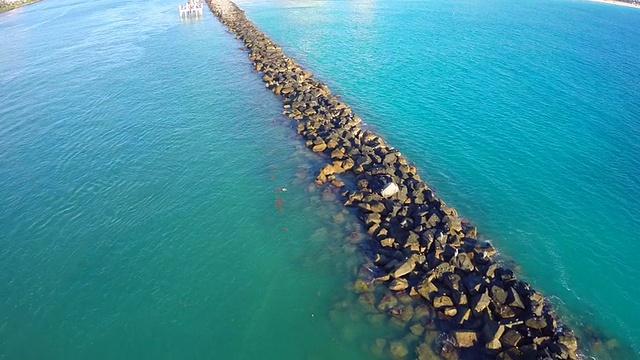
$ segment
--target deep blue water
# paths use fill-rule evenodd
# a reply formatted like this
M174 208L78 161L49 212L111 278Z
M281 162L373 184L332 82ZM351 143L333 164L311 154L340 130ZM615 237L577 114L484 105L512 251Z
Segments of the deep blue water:
M337 221L341 208L322 199L311 183L317 158L304 149L280 114L280 104L252 71L245 53L208 12L202 21L179 22L175 2L156 0L142 3L113 0L82 2L47 0L0 16L0 265L0 355L6 359L227 358L364 358L375 338L401 336L392 326L372 326L369 317L353 309L350 287L362 258L345 238L358 224L349 213ZM423 178L496 244L504 261L553 300L565 321L577 329L592 355L604 359L639 358L640 340L640 268L638 264L640 209L640 10L587 2L486 0L480 1L241 1L237 2L257 25L349 103L365 122L416 163Z

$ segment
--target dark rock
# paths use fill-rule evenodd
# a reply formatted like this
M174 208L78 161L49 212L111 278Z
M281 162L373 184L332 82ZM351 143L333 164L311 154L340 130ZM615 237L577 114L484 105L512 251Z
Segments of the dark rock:
M490 321L485 322L483 329L483 333L484 337L488 342L493 340L500 339L502 335L505 331L505 326L494 321L488 320Z
M510 329L504 333L500 339L504 346L512 347L516 347L518 344L522 339L522 335L516 331L512 329Z
M493 279L496 275L496 269L497 271L499 267L500 269L500 265L497 264L499 263L494 263L490 265L489 266L485 272L485 274L488 278Z
M500 304L504 304L506 302L507 298L507 292L503 289L497 285L493 285L491 288L491 296L492 300Z
M521 359L530 360L536 360L537 358L537 346L534 344L527 344L529 345L525 345L518 347L521 352Z
M521 351L515 348L510 348L498 354L496 358L500 360L520 360L522 359L522 355Z
M470 295L474 295L480 292L482 288L485 283L483 279L478 276L472 275L464 277L462 281L468 291Z
M456 292L460 290L460 283L461 279L460 275L453 273L447 274L449 275L444 276L444 282L451 290L456 291Z
M509 285L514 284L516 281L515 274L509 269L504 269L501 274L500 277L503 283Z
M467 307L461 307L459 308L458 309L457 314L455 318L455 322L461 325L465 324L465 323L471 319L471 309Z
M434 213L430 215L427 220L426 223L427 228L431 229L436 227L440 222L441 221L437 214Z
M457 255L458 251L458 250L449 244L446 244L443 251L441 255L441 259L448 262L455 256Z
M507 305L500 304L498 303L494 303L494 312L499 315L502 319L506 319L513 318L516 316L516 312L510 307Z
M466 272L470 272L474 270L475 268L472 261L470 256L466 253L461 252L456 255L451 261L452 265Z

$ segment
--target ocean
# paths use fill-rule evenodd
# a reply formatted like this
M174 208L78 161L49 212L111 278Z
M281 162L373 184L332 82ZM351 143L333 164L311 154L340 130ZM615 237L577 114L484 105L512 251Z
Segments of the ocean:
M203 20L180 21L175 2L104 0L89 2L47 0L0 15L0 213L0 357L6 359L164 359L187 358L242 359L339 359L388 358L375 339L414 341L395 324L362 310L352 286L365 260L358 242L365 238L357 218L337 203L335 194L312 184L322 159L305 148L289 120L281 115L281 105L253 70L240 41L231 37L206 8ZM640 205L640 10L570 0L397 1L239 0L247 15L291 56L342 97L369 126L409 158L440 197L479 227L480 234L500 250L500 259L552 300L563 321L576 330L588 356L600 359L640 359L640 287L639 243Z

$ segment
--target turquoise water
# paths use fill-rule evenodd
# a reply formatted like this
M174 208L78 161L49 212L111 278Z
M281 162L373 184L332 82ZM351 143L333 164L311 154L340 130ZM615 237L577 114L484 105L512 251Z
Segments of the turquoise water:
M252 71L245 53L208 12L202 21L179 22L174 1L154 0L142 3L108 0L88 2L47 0L0 16L0 247L0 356L7 359L234 358L294 359L371 358L369 349L376 338L396 339L404 334L391 324L376 325L357 305L350 287L364 258L347 236L359 229L356 219L311 185L319 159L305 149L280 114L280 104ZM640 59L640 11L595 3L563 1L483 2L263 1L239 1L252 20L349 103L366 122L418 165L423 176L449 204L474 221L523 277L554 299L566 321L579 330L597 358L639 358L640 336L638 243L640 187L640 76L637 66Z
M263 2L241 1L249 16L292 56L300 60L344 97L367 122L418 165L424 178L438 190L439 194L477 224L484 235L493 240L506 257L514 259L525 278L556 300L578 328L592 326L596 337L613 337L636 347L635 358L640 345L640 311L640 289L634 285L640 280L638 229L640 225L640 72L636 66L640 58L640 10L583 2L543 1L508 2L496 1L429 2L413 1L382 3L365 1L349 2L290 2L275 6Z

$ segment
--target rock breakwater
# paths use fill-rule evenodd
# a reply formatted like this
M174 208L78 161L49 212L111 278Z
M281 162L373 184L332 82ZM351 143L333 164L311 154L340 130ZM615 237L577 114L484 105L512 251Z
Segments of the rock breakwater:
M359 302L373 313L384 313L416 337L425 335L412 350L418 359L433 358L434 352L446 359L466 358L499 359L577 359L578 341L571 330L558 324L557 317L544 297L492 258L495 251L490 244L478 241L476 228L438 197L420 177L415 167L398 151L372 132L363 128L359 117L320 81L284 54L281 48L255 27L235 4L226 0L207 1L210 9L235 37L244 42L255 70L261 73L265 86L282 99L285 114L297 122L297 132L304 138L309 149L325 156L328 161L315 178L317 185L343 189L344 205L354 208L370 237L367 249L371 258L371 264L353 286L360 295ZM395 358L405 358L409 353L406 342L394 341L389 344L389 352ZM374 291L375 286L385 286L385 292L379 300ZM432 335L436 330L440 334L435 340ZM383 348L387 343L379 342L376 346Z

